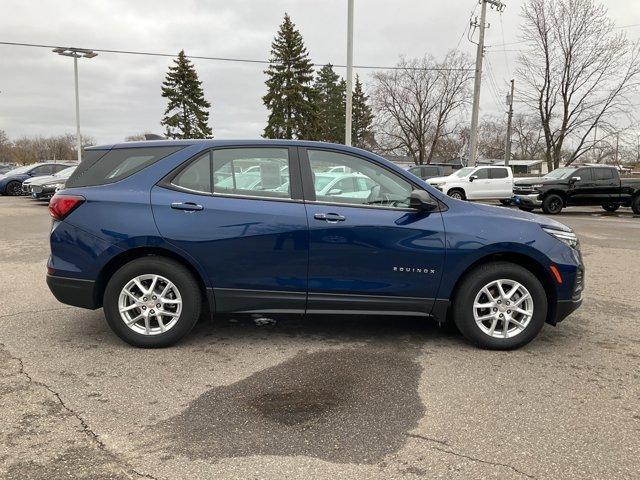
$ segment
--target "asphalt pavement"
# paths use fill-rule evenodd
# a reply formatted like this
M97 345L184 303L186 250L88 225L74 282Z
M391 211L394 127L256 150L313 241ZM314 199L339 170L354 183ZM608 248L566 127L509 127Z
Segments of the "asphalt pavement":
M0 479L115 479L138 478L171 479L401 479L640 478L640 219L625 208L611 215L597 208L570 208L554 218L573 227L579 235L587 268L587 281L583 307L556 327L546 325L537 339L520 350L509 352L482 351L468 345L456 331L419 319L352 317L282 318L270 323L230 317L200 323L180 345L162 350L140 350L123 343L107 327L101 310L89 311L61 305L49 292L44 279L50 220L45 206L26 198L0 198Z

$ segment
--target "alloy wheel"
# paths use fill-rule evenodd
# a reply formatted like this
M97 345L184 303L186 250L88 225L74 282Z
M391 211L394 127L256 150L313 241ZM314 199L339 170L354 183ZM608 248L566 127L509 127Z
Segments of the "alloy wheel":
M484 333L494 338L499 338L503 339L515 337L526 329L532 319L534 310L533 298L525 286L515 280L501 279L490 282L480 289L474 300L473 311L475 321L479 329Z
M182 298L179 291L175 285L165 277L154 274L144 274L137 276L125 284L120 293L118 303L118 307L121 319L134 332L144 335L156 335L164 333L176 325L182 311Z

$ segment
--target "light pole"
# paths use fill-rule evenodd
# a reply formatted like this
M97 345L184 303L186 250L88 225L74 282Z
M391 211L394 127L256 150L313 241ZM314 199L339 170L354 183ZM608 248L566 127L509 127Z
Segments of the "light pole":
M352 83L353 61L353 27L354 5L354 0L348 0L348 16L347 39L347 50L346 95L346 100L345 145L351 146L352 142L352 93L353 87Z
M79 57L90 59L95 57L99 54L91 50L78 48L67 48L60 47L53 49L53 52L63 56L73 57L74 61L75 100L76 120L77 152L77 158L78 162L81 162L81 152L82 146L81 139L80 122L79 99L78 76L78 66L77 61Z

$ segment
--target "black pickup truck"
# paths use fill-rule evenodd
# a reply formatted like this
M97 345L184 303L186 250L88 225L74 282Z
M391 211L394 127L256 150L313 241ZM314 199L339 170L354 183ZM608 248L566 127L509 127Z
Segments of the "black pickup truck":
M617 168L606 166L585 166L583 167L566 167L557 169L541 178L521 180L514 182L512 202L522 210L531 211L540 207L546 214L558 214L565 206L599 205L608 212L613 212L622 206L632 208L634 214L640 214L640 179L620 179Z

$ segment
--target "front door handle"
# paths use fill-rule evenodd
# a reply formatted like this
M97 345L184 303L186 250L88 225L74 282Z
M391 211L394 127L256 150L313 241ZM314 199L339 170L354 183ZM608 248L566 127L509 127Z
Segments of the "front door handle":
M334 223L347 220L345 219L347 218L343 216L335 213L315 213L314 218L318 220L322 220L326 221L330 223Z
M192 202L175 202L170 204L172 209L187 211L199 211L203 210L203 206Z

